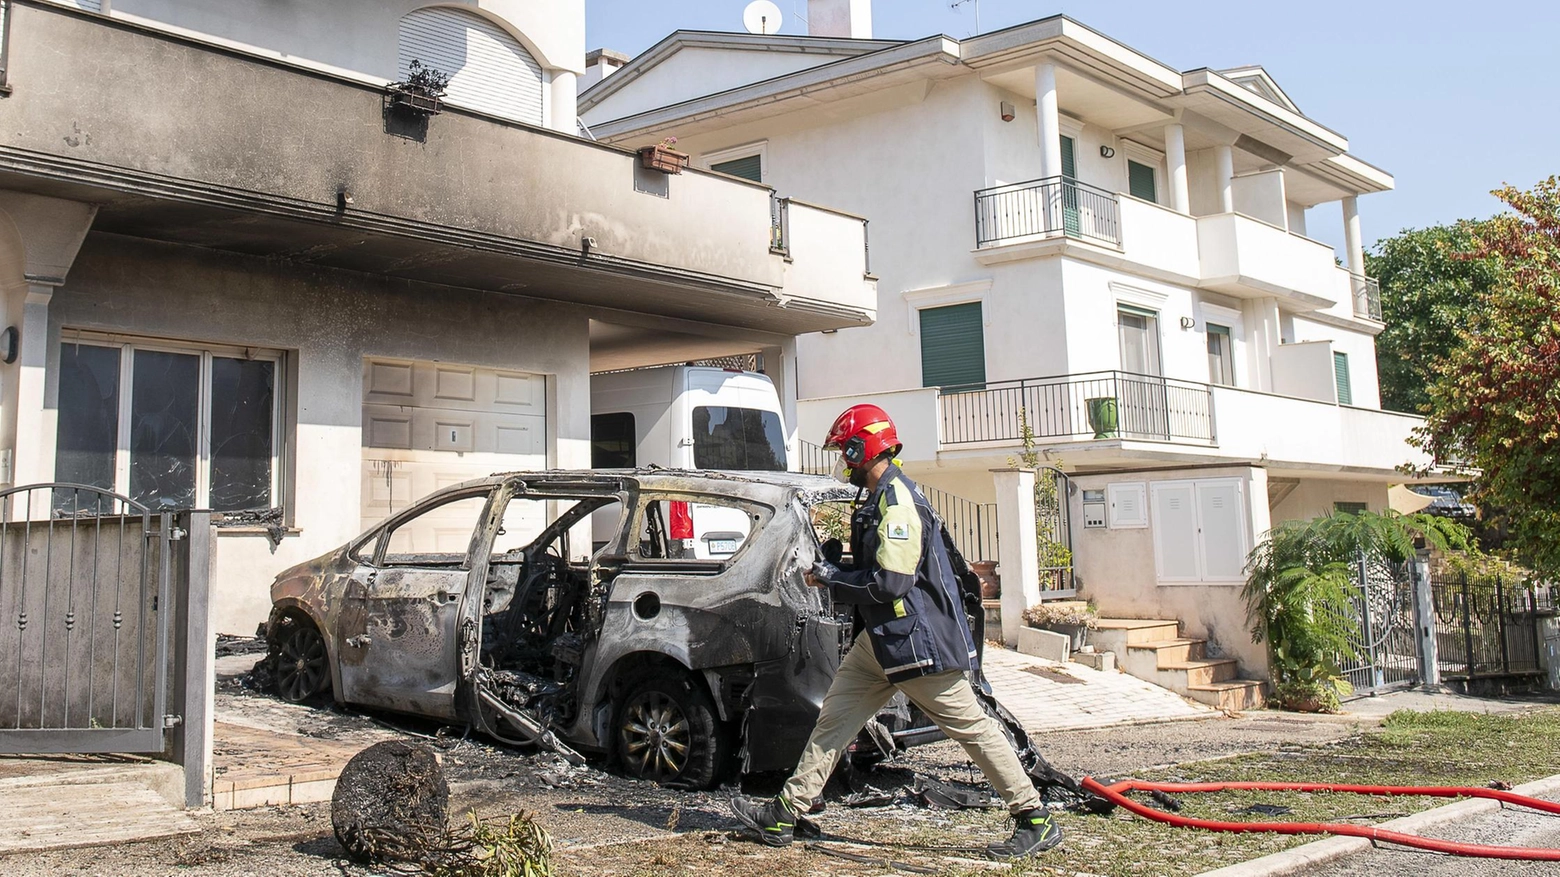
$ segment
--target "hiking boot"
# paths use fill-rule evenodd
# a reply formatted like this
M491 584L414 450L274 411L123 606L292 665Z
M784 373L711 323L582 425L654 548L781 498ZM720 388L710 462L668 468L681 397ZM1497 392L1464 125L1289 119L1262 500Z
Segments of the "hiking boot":
M1044 809L1034 809L1013 815L1016 824L1014 833L1010 839L1002 843L992 844L988 847L988 855L995 859L1006 860L1020 858L1049 850L1059 845L1062 839L1062 832L1049 812Z
M730 807L734 814L743 824L757 832L762 843L769 846L778 847L789 845L793 841L797 815L782 797L761 801L738 795L731 798Z

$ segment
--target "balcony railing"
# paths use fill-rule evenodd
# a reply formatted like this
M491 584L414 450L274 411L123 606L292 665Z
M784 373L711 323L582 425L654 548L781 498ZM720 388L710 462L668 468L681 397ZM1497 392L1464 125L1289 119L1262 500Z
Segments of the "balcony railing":
M1383 320L1380 286L1376 279L1361 275L1350 273L1353 296L1353 309L1356 316L1370 319L1379 322Z
M790 200L772 195L770 199L771 211L771 231L770 250L774 253L788 256L790 243L789 224L789 216Z
M1022 441L1025 423L1036 439L1122 439L1216 445L1216 431L1211 388L1207 385L1154 376L1114 371L1013 381L965 387L944 387L940 395L940 439L946 445L994 441Z
M977 247L986 247L1032 239L1063 236L1120 246L1122 242L1118 199L1115 194L1065 177L1050 178L975 191Z

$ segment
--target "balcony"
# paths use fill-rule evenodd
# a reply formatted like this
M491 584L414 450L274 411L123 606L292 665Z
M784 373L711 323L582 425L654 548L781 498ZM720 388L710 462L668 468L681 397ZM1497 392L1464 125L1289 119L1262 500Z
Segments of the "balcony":
M1118 248L1121 243L1119 200L1115 194L1065 177L1050 178L975 191L977 249L1066 236Z
M1310 308L1328 308L1345 299L1348 273L1338 268L1333 248L1241 214L1225 213L1197 217L1202 287L1243 298L1277 296Z
M1353 296L1353 309L1355 316L1379 322L1383 321L1380 283L1374 278L1350 273Z
M641 169L634 153L458 108L424 119L419 129L388 109L382 83L225 48L147 26L38 2L8 3L5 72L14 91L0 103L0 120L10 133L0 150L0 184L99 205L93 230L466 288L514 291L529 296L790 334L863 325L875 315L875 290L866 274L864 221L818 209L791 209L785 255L777 253L770 188L699 171L668 175Z
M1026 427L1037 440L1085 441L1095 439L1111 439L1217 445L1212 398L1209 386L1155 376L1116 372L1095 373L1013 381L964 388L943 387L939 396L939 440L944 447L990 442L1022 442Z

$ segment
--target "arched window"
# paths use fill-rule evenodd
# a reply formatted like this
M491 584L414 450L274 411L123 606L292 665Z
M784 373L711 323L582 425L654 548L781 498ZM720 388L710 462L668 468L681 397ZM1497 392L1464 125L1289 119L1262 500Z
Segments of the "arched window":
M457 106L536 125L543 125L543 69L525 47L493 22L472 12L444 7L431 7L412 11L401 20L399 35L399 74L405 78L414 59L451 77L443 100Z

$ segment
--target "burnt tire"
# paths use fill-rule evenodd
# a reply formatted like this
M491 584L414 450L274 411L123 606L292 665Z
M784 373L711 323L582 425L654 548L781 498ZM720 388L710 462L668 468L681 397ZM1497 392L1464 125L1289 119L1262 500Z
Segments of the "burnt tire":
M276 692L281 699L293 703L307 702L330 690L331 682L328 655L323 637L317 628L310 622L289 618L281 635L274 663L274 673Z
M728 759L730 734L720 721L708 694L684 674L673 677L643 677L628 685L613 714L614 754L623 771L630 776L659 783L702 789L715 787Z

